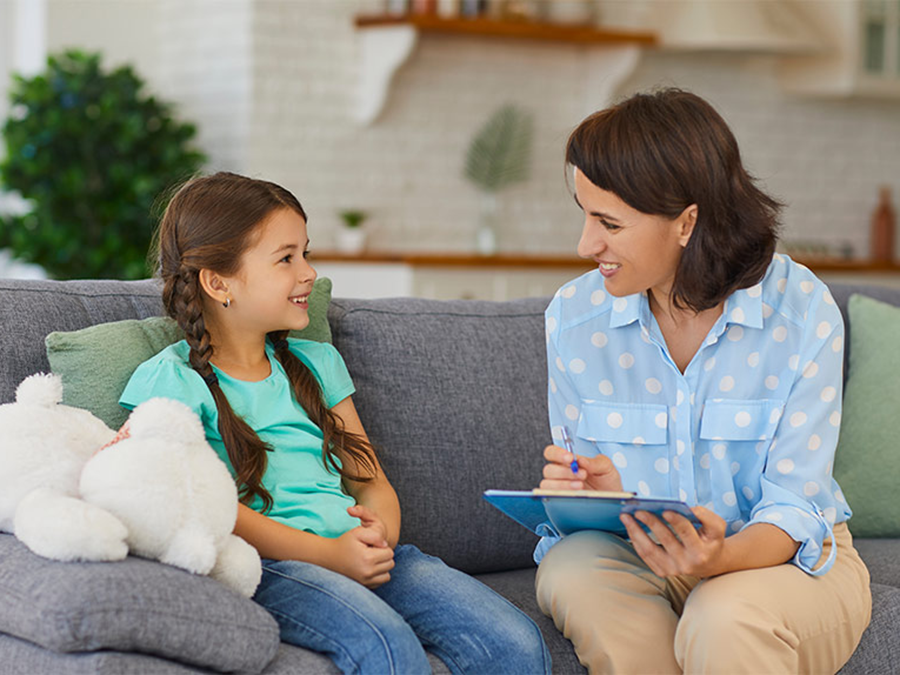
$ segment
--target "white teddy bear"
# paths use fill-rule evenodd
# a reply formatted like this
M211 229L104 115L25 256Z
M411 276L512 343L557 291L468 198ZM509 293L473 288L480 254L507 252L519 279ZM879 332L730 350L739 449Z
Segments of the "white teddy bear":
M147 401L135 409L119 436L87 411L62 405L62 384L56 375L36 375L26 378L17 389L15 403L0 406L0 530L12 532L36 554L59 560L122 560L129 552L213 577L250 598L261 579L261 561L255 549L231 532L237 517L237 489L227 469L207 442L198 416L181 402L161 398Z

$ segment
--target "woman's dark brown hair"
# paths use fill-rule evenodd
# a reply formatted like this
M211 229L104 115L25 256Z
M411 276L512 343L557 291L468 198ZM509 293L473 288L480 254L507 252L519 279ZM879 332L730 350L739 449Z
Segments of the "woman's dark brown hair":
M693 203L698 207L697 222L677 268L672 291L674 306L700 311L714 307L735 290L752 286L762 279L774 253L778 235L781 204L760 190L743 166L736 140L722 117L702 97L677 89L664 89L652 93L635 95L584 120L569 137L566 152L566 164L576 167L597 187L613 193L633 208L644 213L674 219Z
M208 269L224 276L234 276L239 270L243 253L254 243L258 228L276 210L291 209L307 221L302 206L290 192L273 183L224 172L191 180L177 191L164 212L156 237L155 248L158 254L158 272L164 283L163 300L167 313L180 325L190 349L190 364L208 385L217 406L219 431L235 472L241 501L248 504L256 497L262 499L264 512L271 508L273 499L262 483L267 464L267 451L272 450L231 407L214 374L210 361L213 351L203 314L203 293L199 280L199 270ZM323 433L323 462L348 479L368 482L375 474L374 452L367 439L346 430L342 420L326 406L320 385L310 369L289 350L286 330L269 333L268 338L276 348L276 355L289 378L297 401ZM336 453L355 464L362 471L351 473L337 461Z

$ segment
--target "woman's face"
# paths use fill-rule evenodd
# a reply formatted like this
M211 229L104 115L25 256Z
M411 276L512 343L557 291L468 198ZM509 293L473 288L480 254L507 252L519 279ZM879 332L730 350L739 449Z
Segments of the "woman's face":
M668 297L683 250L689 239L696 217L697 209L695 205L688 206L677 219L672 220L635 210L613 193L597 187L576 167L575 172L575 198L585 215L584 227L578 246L579 257L595 260L601 273L605 278L605 288L611 295L619 297L649 290L658 298Z

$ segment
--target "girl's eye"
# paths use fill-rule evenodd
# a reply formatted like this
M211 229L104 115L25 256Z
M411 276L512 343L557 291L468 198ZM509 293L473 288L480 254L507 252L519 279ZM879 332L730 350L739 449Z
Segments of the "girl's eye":
M280 261L281 262L285 262L289 263L291 262L293 258L293 254L287 254L287 255L283 257Z
M304 259L308 259L310 252L309 250L304 250L303 254L302 254Z

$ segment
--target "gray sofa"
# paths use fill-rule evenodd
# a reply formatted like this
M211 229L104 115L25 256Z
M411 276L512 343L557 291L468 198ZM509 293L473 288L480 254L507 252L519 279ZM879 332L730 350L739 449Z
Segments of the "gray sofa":
M534 568L531 554L536 538L481 500L485 488L530 489L541 479L541 450L549 438L545 407L546 381L542 316L547 297L501 303L404 299L369 301L336 299L328 314L335 344L344 356L357 387L356 405L404 507L402 538L474 575L521 607L543 630L558 673L584 672L568 643L538 610L533 595ZM278 642L276 625L261 608L214 582L159 563L130 557L121 563L60 563L36 557L10 535L0 535L0 674L262 672L268 674L337 672L328 658ZM153 282L33 282L0 280L0 403L11 402L16 385L30 373L48 370L43 338L50 331L76 329L103 322L161 314L158 289ZM842 674L900 673L900 540L859 540L857 544L872 573L873 621ZM834 285L833 293L844 311L849 294L858 291L900 306L900 291ZM432 656L435 672L448 672L443 664Z

